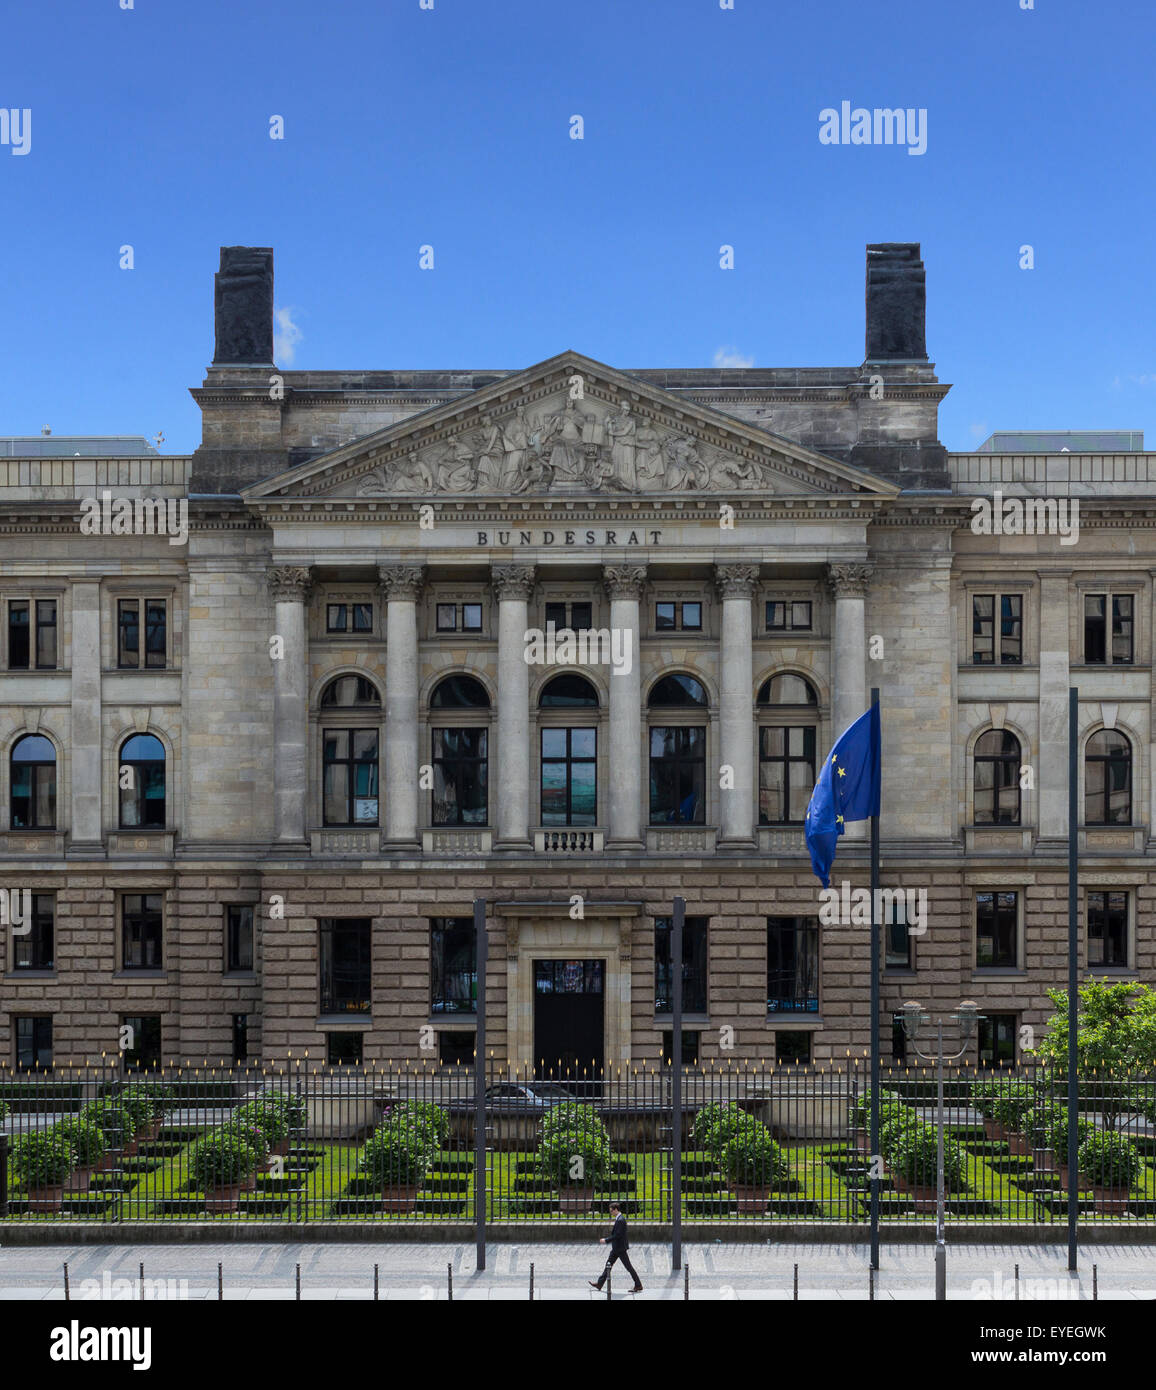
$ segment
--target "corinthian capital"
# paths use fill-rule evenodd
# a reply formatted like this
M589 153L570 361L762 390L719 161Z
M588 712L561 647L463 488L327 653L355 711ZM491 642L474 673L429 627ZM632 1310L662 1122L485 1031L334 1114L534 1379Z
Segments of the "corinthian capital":
M311 572L308 566L270 566L266 575L268 588L274 602L290 601L305 602L308 598L311 585Z
M836 598L845 597L865 597L873 570L873 565L865 563L837 563L828 566L828 582Z
M755 564L729 564L716 566L715 573L718 592L723 599L732 598L750 598L759 579L759 566Z
M499 600L506 599L530 599L535 580L535 567L531 565L516 565L493 565L491 572L493 588Z
M624 565L620 566L606 566L603 570L603 581L610 599L639 599L646 580L647 571L645 566Z
M424 568L418 565L379 566L379 583L387 600L415 600L419 597L424 577Z

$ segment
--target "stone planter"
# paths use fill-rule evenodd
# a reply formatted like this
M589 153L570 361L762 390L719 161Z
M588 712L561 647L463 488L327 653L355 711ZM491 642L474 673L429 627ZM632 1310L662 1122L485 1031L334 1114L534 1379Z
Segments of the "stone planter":
M1032 1144L1027 1134L1020 1131L1014 1131L1004 1130L1002 1136L1008 1144L1011 1155L1030 1157L1033 1152ZM985 1120L985 1134L989 1122Z
M937 1189L935 1185L910 1184L901 1174L892 1173L892 1181L896 1191L912 1198L913 1209L917 1212L937 1212ZM950 1188L945 1193L945 1199L951 1196Z
M738 1214L766 1214L771 1188L763 1186L752 1186L732 1184L729 1189L736 1202Z
M402 1213L410 1213L415 1212L420 1186L399 1186L385 1186L382 1191L382 1208L383 1212Z
M255 1177L250 1177L242 1182L215 1187L206 1191L206 1210L210 1213L236 1212L241 1193L255 1191Z
M1033 1168L1036 1173L1053 1173L1058 1171L1054 1150L1046 1147L1032 1149L1031 1155L1033 1162Z
M61 1184L27 1189L27 1199L30 1212L57 1212L61 1210L65 1187Z
M559 1191L559 1208L564 1213L576 1213L587 1214L592 1211L596 1195L594 1189L563 1187Z
M983 1125L985 1138L994 1141L1002 1141L1011 1138L1009 1132L1002 1123L994 1119L984 1118Z
M1093 1183L1092 1187L1094 1206L1095 1210L1104 1214L1121 1215L1127 1214L1130 1196L1130 1187L1102 1187Z

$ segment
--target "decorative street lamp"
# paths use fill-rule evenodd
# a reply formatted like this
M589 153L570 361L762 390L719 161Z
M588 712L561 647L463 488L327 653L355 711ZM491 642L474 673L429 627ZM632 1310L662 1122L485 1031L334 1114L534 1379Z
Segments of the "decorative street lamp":
M947 1016L957 1024L959 1050L944 1056L944 1020L936 1017L936 1045L934 1053L922 1050L916 1040L920 1027L931 1018L916 1000L904 1003L901 1019L905 1034L920 1058L927 1061L935 1060L937 1067L937 1204L935 1258L935 1297L937 1301L946 1301L945 1186L944 1161L944 1062L958 1060L966 1050L980 1016L973 1001L961 1001L956 1013Z

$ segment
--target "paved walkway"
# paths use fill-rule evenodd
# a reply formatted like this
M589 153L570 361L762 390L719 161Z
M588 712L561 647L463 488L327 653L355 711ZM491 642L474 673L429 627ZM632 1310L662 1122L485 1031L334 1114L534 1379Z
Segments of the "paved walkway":
M599 1273L606 1251L593 1242L589 1245L496 1245L489 1248L487 1271L476 1273L474 1245L389 1244L255 1245L44 1246L0 1249L0 1300L63 1300L63 1262L68 1262L72 1298L136 1298L139 1264L144 1261L145 1298L217 1299L217 1261L223 1265L226 1300L295 1299L296 1266L300 1264L302 1300L372 1299L375 1261L381 1299L444 1300L448 1297L448 1266L452 1267L454 1300L527 1300L530 1265L534 1263L535 1297L544 1301L600 1298L585 1282ZM1088 1245L1082 1248L1079 1275L1068 1276L1065 1246L1027 1247L973 1243L948 1247L948 1297L953 1300L1014 1299L1014 1264L1020 1265L1020 1298L1067 1302L1092 1299L1093 1263L1097 1265L1100 1300L1156 1300L1156 1245ZM868 1253L866 1245L749 1244L685 1245L691 1300L759 1300L792 1298L793 1265L798 1262L800 1300L868 1299ZM883 1246L875 1293L877 1299L918 1300L933 1296L932 1246ZM684 1294L684 1274L672 1271L669 1245L637 1244L630 1253L646 1288L641 1299L680 1300ZM627 1297L628 1277L617 1272L613 1297Z

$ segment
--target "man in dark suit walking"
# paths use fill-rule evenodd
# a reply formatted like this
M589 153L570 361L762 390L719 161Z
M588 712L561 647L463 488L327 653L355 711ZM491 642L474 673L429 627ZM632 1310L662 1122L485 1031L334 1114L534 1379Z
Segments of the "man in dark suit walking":
M605 1267L597 1281L588 1281L591 1287L601 1290L615 1262L620 1260L625 1270L633 1277L634 1287L629 1292L636 1293L643 1291L643 1286L628 1256L627 1222L618 1203L610 1203L610 1211L614 1219L612 1230L609 1237L600 1238L599 1244L609 1244L611 1248Z

